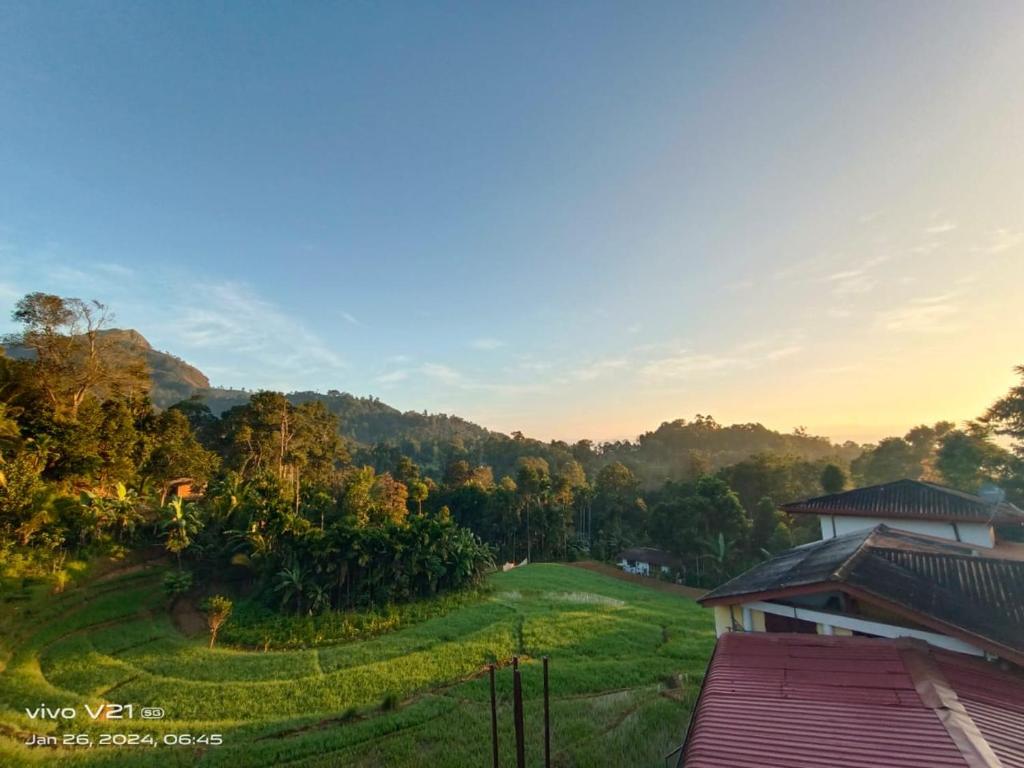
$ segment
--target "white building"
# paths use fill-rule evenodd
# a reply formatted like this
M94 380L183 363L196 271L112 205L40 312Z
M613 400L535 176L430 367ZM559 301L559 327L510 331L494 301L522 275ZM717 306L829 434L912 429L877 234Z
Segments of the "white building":
M660 573L667 575L680 569L682 563L669 553L655 548L638 547L625 550L620 554L618 565L624 571L628 573L647 576Z
M986 549L995 549L1006 543L1006 552L997 555L1011 557L1012 543L1001 541L997 526L1024 526L1024 511L1005 501L989 501L981 497L931 483L909 480L892 482L819 497L784 505L780 509L791 514L812 514L818 517L823 540L875 527L880 524L917 534L935 537Z

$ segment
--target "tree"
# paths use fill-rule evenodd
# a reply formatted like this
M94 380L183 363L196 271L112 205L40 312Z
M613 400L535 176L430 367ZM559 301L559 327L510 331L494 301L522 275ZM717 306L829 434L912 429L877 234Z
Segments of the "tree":
M204 448L197 438L186 414L182 410L171 408L156 417L151 429L151 450L141 472L161 485L161 504L166 498L166 483L178 477L189 477L201 484L208 480L218 468L220 460L217 454Z
M903 479L927 479L932 472L932 466L939 440L955 426L952 422L941 421L932 426L922 425L913 428L903 437L891 437L881 440L876 447L869 449L851 462L851 471L861 484L870 485L892 482Z
M417 513L422 515L422 502L428 498L429 488L427 484L417 479L413 479L407 483L409 500L417 503Z
M6 343L22 346L33 354L34 382L44 394L56 416L76 420L81 403L90 395L102 400L116 393L132 398L145 394L149 385L145 361L123 338L107 331L113 316L106 306L97 301L86 301L37 292L25 295L17 304L11 318L21 326L21 330L5 339Z
M1009 437L1014 441L1014 452L1020 457L1024 458L1024 365L1015 366L1015 371L1021 378L1021 383L1011 387L1010 391L994 403L979 420L984 424L990 426L996 434Z
M904 479L918 479L922 473L920 460L909 443L898 437L890 437L880 441L877 447L866 452L852 462L851 469L862 485L872 485Z
M395 480L390 474L385 472L375 478L370 493L371 505L371 522L379 525L387 522L395 524L403 524L408 514L407 500L408 492L405 485Z
M953 430L942 437L934 465L944 481L951 486L960 490L976 493L984 483L999 483L1005 476L1013 458L1006 450L991 442L990 437L991 427L972 421L964 430Z
M302 613L303 596L307 587L306 574L296 562L280 570L277 575L278 581L273 590L281 593L281 609L287 608L288 604L294 602L297 614Z
M838 465L830 463L826 465L822 472L820 481L822 489L826 494L833 494L841 492L846 487L847 479L845 472Z
M232 611L233 605L232 601L228 598L220 595L216 595L209 598L204 602L202 607L205 615L210 634L210 649L214 647L217 635L220 629L227 621Z
M136 526L144 519L138 508L138 496L119 481L115 487L114 495L108 496L86 491L82 495L82 504L89 509L91 519L95 521L97 532L107 530L114 531L117 538L121 543L127 543L133 536Z
M516 485L523 498L525 511L527 554L527 559L532 561L532 549L530 525L530 507L535 503L540 508L543 496L550 487L550 481L549 464L541 457L520 457L518 464Z
M181 554L192 542L192 537L201 529L202 525L196 512L195 505L184 501L180 497L174 499L167 505L170 515L162 524L165 540L165 548L176 555L180 570Z

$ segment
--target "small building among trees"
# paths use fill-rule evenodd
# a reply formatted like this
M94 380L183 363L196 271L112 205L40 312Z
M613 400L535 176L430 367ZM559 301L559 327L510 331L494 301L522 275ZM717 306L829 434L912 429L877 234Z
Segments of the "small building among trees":
M202 495L202 490L196 483L195 479L188 477L181 477L169 481L165 484L164 499L180 498L183 500L191 500L197 498Z
M618 566L628 573L647 576L661 574L670 575L674 572L681 570L682 564L680 560L669 553L659 549L644 547L637 547L624 550L619 556Z

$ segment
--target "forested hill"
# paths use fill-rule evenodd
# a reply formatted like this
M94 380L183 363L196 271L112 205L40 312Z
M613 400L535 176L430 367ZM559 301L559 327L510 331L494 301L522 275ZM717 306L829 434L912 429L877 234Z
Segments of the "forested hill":
M813 461L833 457L846 464L862 452L856 444L835 445L827 439L798 432L783 434L756 423L721 426L708 416L666 422L635 440L596 445L587 440L571 445L560 442L542 442L520 435L507 436L453 415L401 411L373 397L359 397L332 389L325 393L306 391L288 393L288 399L295 404L320 399L339 419L342 436L367 449L377 446L391 446L413 459L432 475L438 476L454 459L492 467L495 477L514 473L518 458L529 455L544 458L553 468L575 458L589 474L616 460L632 468L645 487L654 487L667 480L686 480L736 463L761 452L785 455ZM146 339L135 330L112 329L100 332L116 341L126 352L143 356L152 381L151 400L162 409L188 398L200 398L216 416L249 401L251 391L213 387L201 371L172 354L153 349ZM31 353L12 344L6 350L11 357L25 357ZM383 467L390 460L383 448L377 447L377 458ZM363 459L378 463L368 450Z

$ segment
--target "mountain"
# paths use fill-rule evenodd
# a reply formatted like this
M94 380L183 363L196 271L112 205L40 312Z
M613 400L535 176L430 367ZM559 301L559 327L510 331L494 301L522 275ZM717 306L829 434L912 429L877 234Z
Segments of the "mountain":
M432 474L439 475L454 458L492 466L496 477L515 473L517 460L524 455L545 458L553 469L574 458L582 463L589 475L614 460L629 465L645 485L654 486L668 479L684 479L701 466L711 471L736 463L756 453L784 454L809 461L839 460L845 464L862 451L854 444L836 445L826 438L797 433L784 434L757 424L719 425L709 417L666 422L635 440L595 446L585 445L572 446L556 441L546 443L519 435L507 436L453 415L398 410L374 397L359 397L333 389L325 393L306 391L286 393L294 404L318 399L339 418L341 435L367 448L383 443L398 448ZM151 400L162 409L193 396L202 400L216 416L249 400L250 391L213 387L205 373L172 354L154 349L135 329L113 329L103 332L108 339L145 358L152 379ZM27 348L10 345L6 351L11 357L26 358L33 354ZM375 457L368 450L363 460L388 462L387 457Z

